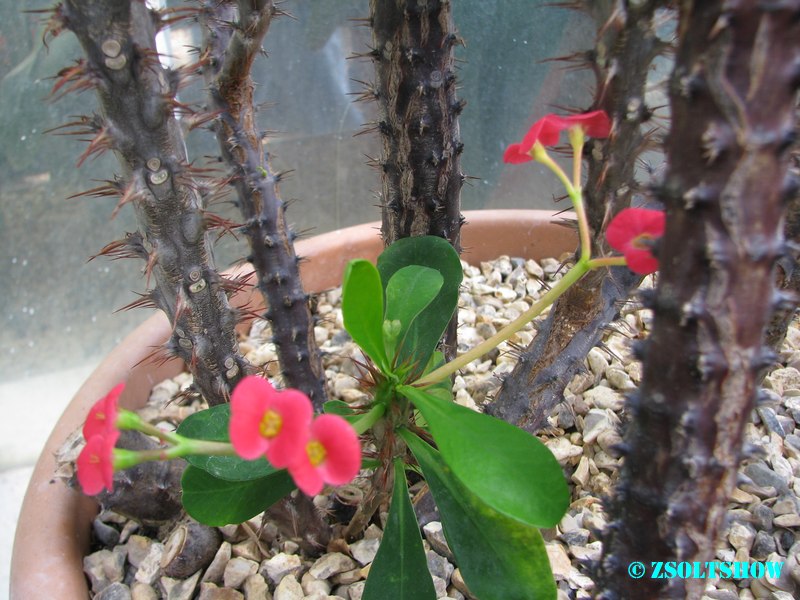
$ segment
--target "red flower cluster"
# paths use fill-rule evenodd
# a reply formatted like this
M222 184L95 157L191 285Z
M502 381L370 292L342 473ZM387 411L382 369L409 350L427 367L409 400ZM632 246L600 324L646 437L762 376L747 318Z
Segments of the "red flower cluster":
M124 388L122 383L112 389L108 394L93 405L82 430L86 443L77 460L77 474L78 480L85 494L90 495L96 495L105 489L112 490L113 486L113 450L120 433L116 425L118 412L117 401Z
M591 137L600 138L608 137L611 125L608 115L603 111L594 111L589 113L567 116L561 116L549 114L538 120L528 131L521 142L509 145L504 154L503 160L507 163L517 164L533 160L532 150L537 141L544 146L551 146L557 144L562 131L576 127L582 128L585 134Z
M322 415L314 419L310 400L301 391L289 389L282 391L275 390L269 382L259 377L250 376L243 379L235 389L231 399L230 440L237 454L249 460L265 455L275 468L287 468L300 490L309 495L319 494L325 482L336 486L347 483L357 475L361 465L361 451L357 434L344 418L334 415Z
M624 255L628 266L633 271L640 274L649 274L658 270L659 266L658 260L652 253L654 242L664 234L665 226L665 215L663 211L640 208L626 208L619 212L609 224L606 230L606 237L610 246Z

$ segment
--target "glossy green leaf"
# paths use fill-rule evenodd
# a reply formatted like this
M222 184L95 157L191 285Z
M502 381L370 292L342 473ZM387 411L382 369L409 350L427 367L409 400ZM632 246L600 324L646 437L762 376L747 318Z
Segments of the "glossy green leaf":
M343 286L342 309L344 326L353 339L381 370L388 372L389 367L383 343L383 317L384 313L383 288L380 276L375 266L366 260L361 259L350 261L345 271Z
M294 481L285 470L277 471L266 477L244 481L232 481L218 478L199 468L189 465L182 476L182 503L188 514L196 520L210 526L220 526L244 522L263 511L295 489Z
M542 537L538 529L508 517L490 507L460 482L438 452L419 438L406 430L401 430L400 435L407 443L419 463L439 510L445 536L471 592L482 600L547 600L556 598L557 591Z
M405 346L404 340L418 315L436 298L443 284L443 277L437 270L417 265L409 265L398 270L393 274L386 285L386 308L384 320L390 322L399 322L399 327L395 340L385 340L387 353L390 359L394 357L396 350Z
M275 468L264 458L253 460L245 460L237 456L220 456L191 455L185 457L189 464L205 471L214 477L231 481L244 481L258 479L277 472ZM186 437L210 441L229 442L230 404L223 404L192 414L183 421L177 429L177 433Z
M537 527L553 527L560 521L569 504L569 490L560 466L548 448L534 436L504 421L437 398L411 386L400 386L398 391L411 400L424 417L444 459L463 484L490 506L507 516Z
M436 593L428 567L417 520L409 496L402 461L397 460L394 465L394 485L391 505L380 547L371 567L363 594L363 600L436 600Z
M418 265L431 268L440 273L443 279L442 286L435 298L414 321L406 335L398 363L416 364L416 376L424 368L443 334L457 306L459 290L463 274L458 254L447 240L433 236L417 236L396 241L387 248L378 259L378 268L384 289L397 271L410 265Z

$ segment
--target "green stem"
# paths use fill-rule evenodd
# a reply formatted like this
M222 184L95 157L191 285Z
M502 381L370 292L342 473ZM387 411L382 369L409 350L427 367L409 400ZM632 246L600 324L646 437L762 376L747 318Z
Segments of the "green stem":
M352 426L355 430L357 434L361 435L371 428L383 415L386 409L386 405L382 402L375 405L372 409L362 416L359 420L352 424Z
M542 296L525 312L491 337L465 353L428 374L414 383L415 387L426 387L443 380L476 359L487 353L509 338L546 309L571 286L579 280L589 271L588 260L581 259L549 290Z
M236 454L231 443L219 442L181 438L180 444L151 450L137 451L115 448L113 452L113 458L114 470L122 470L145 462L170 460L191 455L224 456L235 456Z
M121 430L136 430L151 436L155 437L164 442L174 445L180 445L183 438L175 433L162 430L145 421L137 414L131 411L121 409L118 415L116 425Z
M608 257L596 258L588 261L588 268L593 269L604 267L619 266L626 266L627 262L624 256L610 256Z

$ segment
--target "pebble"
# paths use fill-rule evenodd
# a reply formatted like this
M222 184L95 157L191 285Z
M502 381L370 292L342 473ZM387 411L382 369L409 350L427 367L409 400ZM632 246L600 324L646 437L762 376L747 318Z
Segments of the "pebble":
M227 588L221 588L210 582L202 582L200 588L200 593L197 600L244 600L244 595L239 591Z
M235 588L239 588L249 576L255 574L259 568L259 563L242 557L234 557L228 563L225 568L223 575L223 583L225 587Z
M163 591L163 596L171 600L191 600L200 579L201 572L199 571L185 580L174 579L167 577L161 577L159 582L160 586Z
M158 594L152 586L138 582L133 582L131 586L131 600L158 600Z
M273 597L274 600L302 600L305 594L300 584L294 576L295 575L286 575L276 587Z
M349 545L350 552L354 559L362 565L370 564L374 559L380 545L380 540L372 538L373 539L363 539Z
M564 547L558 543L547 543L545 547L550 563L553 574L556 581L565 580L569 577L570 571L572 567L571 562Z
M320 579L327 579L333 575L354 569L357 565L355 561L342 553L335 552L326 554L321 557L310 567L309 572L313 577Z
M601 409L609 409L615 411L621 411L624 406L624 398L622 395L608 387L603 386L599 386L588 390L583 395L584 399L589 404Z
M202 578L202 582L209 582L218 583L222 581L225 568L232 555L232 548L230 542L223 541L214 558L204 574Z
M242 586L242 591L246 600L266 600L269 596L269 587L263 576L258 572L247 577Z
M116 582L107 586L99 593L94 596L94 600L132 600L131 590L128 586L118 582Z
M298 576L303 568L302 562L299 556L295 554L287 554L282 552L261 563L259 571L264 576L276 585L288 574Z
M154 585L161 573L161 568L160 564L164 548L163 544L155 542L150 546L149 553L145 556L136 572L135 580L150 585Z

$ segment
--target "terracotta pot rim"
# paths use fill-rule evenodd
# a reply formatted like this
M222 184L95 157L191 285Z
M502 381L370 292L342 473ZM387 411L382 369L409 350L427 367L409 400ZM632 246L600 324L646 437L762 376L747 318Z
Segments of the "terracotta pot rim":
M178 359L159 366L143 363L154 348L166 340L170 330L167 320L160 312L148 318L122 341L99 365L77 392L53 430L35 466L20 512L12 555L10 593L11 600L29 600L59 598L86 598L88 591L81 562L89 543L90 523L97 509L93 500L52 480L55 452L67 436L80 426L92 403L121 381L128 383L120 403L130 408L143 405L153 384L179 373L183 366ZM574 231L557 225L566 215L543 210L465 211L466 224L462 230L463 259L473 263L488 260L504 254L537 259L575 250L576 238ZM373 222L342 229L297 242L296 248L299 255L307 259L302 265L303 283L308 292L318 292L338 285L346 262L353 258L375 259L383 247L379 236L380 224Z

